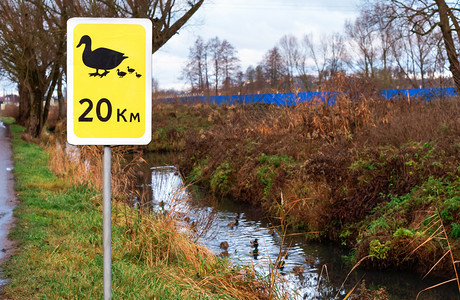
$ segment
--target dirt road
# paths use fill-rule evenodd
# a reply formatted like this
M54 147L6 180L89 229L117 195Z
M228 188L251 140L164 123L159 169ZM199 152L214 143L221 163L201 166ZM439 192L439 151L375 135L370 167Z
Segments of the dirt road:
M8 239L8 234L14 220L13 215L13 210L17 203L13 186L14 188L13 165L11 159L11 152L9 132L6 126L0 120L0 263L1 263L10 256L14 248L14 243ZM0 272L0 286L6 283L6 281Z

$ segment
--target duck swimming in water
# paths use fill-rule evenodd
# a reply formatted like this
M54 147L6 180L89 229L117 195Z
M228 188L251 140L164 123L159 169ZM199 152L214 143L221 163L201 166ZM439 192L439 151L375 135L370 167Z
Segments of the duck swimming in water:
M93 51L91 47L92 42L90 37L88 35L84 35L77 46L78 49L82 44L86 44L82 56L83 64L90 68L96 69L96 73L89 73L90 77L97 76L102 77L106 76L110 71L107 71L116 68L124 59L129 58L120 52L111 49L105 48L98 48ZM105 70L101 75L99 72L99 70Z
M258 248L256 248L250 252L249 253L250 256L254 257L254 259L258 259L257 258L259 254L259 252Z
M285 263L285 261L283 260L279 260L281 261L277 261L275 264L275 268L277 268L281 270L284 269Z
M295 273L300 274L304 272L305 268L306 267L300 266L295 266L294 268L293 266L292 272Z
M238 225L238 219L236 219L236 220L232 222L227 224L227 228L228 227L232 228Z
M228 242L224 241L225 242L221 242L220 245L220 249L225 250L226 250L230 247L229 246Z
M250 245L253 247L257 248L259 244L258 241L258 240L256 237L254 241L250 241Z

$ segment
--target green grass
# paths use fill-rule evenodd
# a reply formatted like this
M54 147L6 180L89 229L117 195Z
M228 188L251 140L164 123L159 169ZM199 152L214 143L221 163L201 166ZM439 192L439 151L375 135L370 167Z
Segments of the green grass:
M15 164L16 189L21 203L15 210L17 222L9 237L17 241L18 249L8 262L3 265L4 277L9 278L9 282L3 289L1 297L11 299L101 299L103 295L102 225L101 193L88 185L73 186L64 178L57 177L48 168L49 156L40 146L22 141L19 136L24 129L15 125L11 125L14 164ZM228 263L209 256L200 258L200 265L206 265L206 270L196 270L194 257L173 247L176 255L175 259L158 257L157 253L149 254L148 250L152 248L162 249L166 245L158 245L148 248L130 246L141 240L152 241L152 232L164 230L168 228L150 229L146 226L156 227L155 218L143 216L144 221L138 219L138 213L122 204L114 202L112 208L112 281L113 299L197 299L224 299L241 298L233 295L231 284L238 287L238 281L231 278L235 271L228 267ZM175 232L165 234L180 241L183 246L187 237ZM251 289L252 282L240 282L241 290ZM200 253L199 247L190 242L190 253ZM251 297L240 297L247 299L256 299L255 293L250 293ZM154 256L154 263L150 262L145 258ZM125 219L134 220L130 225ZM222 284L227 279L232 283Z
M10 124L9 125L14 123L15 122L14 118L8 117L0 117L0 121L1 121L6 124Z

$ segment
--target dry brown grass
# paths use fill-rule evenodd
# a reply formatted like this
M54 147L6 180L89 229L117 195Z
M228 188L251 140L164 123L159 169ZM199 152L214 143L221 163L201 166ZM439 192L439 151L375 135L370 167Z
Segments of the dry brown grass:
M16 121L19 116L19 107L15 105L9 104L4 106L4 109L0 110L0 116L5 117L10 117L16 119Z
M73 146L66 143L62 144L56 139L50 136L47 142L47 150L52 158L50 161L50 168L54 173L71 181L72 184L93 186L101 190L102 188L103 148L96 146ZM138 156L130 162L126 161L125 157L127 150L121 147L112 147L111 166L111 181L112 194L118 199L125 199L130 192L134 181L136 177L136 173L134 167L136 163L141 163L144 161Z
M330 90L350 92L339 94L333 106L318 102L301 103L293 107L284 107L262 104L231 106L213 109L207 118L212 124L209 128L199 131L192 130L186 133L186 145L178 161L181 169L190 179L208 187L219 196L225 194L259 205L273 216L279 216L280 191L283 192L286 205L296 204L290 213L289 219L292 224L302 224L305 231L320 233L315 235L342 242L352 247L361 238L358 234L360 223L379 218L382 213L377 208L384 207L392 198L407 195L413 188L423 185L430 177L453 182L459 173L458 162L460 155L460 99L441 99L430 102L398 100L392 101L377 98L373 86L366 82L357 82L350 78L339 77L335 82L330 82ZM395 222L409 226L429 204L413 204L410 210L397 214ZM377 267L395 266L411 268L423 265L428 270L433 262L399 265L402 259L398 258ZM369 242L362 242L360 248L358 258L366 256L369 249ZM365 241L381 234L391 241L393 232L374 232ZM346 239L339 236L348 229L352 232ZM455 216L447 226L452 222L459 222Z
M265 283L251 266L233 267L229 261L219 259L205 247L192 242L191 233L179 228L181 227L173 217L159 215L154 216L128 209L118 210L114 219L116 223L125 229L126 242L123 246L126 250L125 257L140 261L152 268L160 266L169 266L162 272L173 282L184 287L182 297L186 299L209 295L210 291L215 294L238 299L279 299L283 297L269 297L270 291L269 286Z
M142 206L138 209L133 209L128 198L132 193L132 185L135 178L134 165L143 161L138 157L131 162L125 161L126 151L118 147L112 149L112 190L115 200L124 200L113 202L112 224L123 230L123 239L113 242L122 242L124 251L122 258L143 264L150 269L161 269L163 274L182 291L180 297L186 299L217 296L239 299L287 299L282 292L277 291L273 292L273 288L250 266L234 268L228 260L220 260L206 248L193 242L193 233L186 228L183 228L173 216L175 212L170 212L166 215L156 215L151 212L150 205ZM51 137L47 137L47 149L51 157L50 164L53 171L62 178L66 179L72 184L93 186L100 189L102 184L102 151L100 147L92 146L75 147L65 148Z

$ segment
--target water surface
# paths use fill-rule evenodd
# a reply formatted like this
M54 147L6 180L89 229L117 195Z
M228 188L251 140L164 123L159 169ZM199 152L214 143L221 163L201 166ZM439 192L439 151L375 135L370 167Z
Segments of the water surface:
M272 225L259 209L245 203L224 199L211 203L206 200L206 194L196 189L184 189L178 170L173 166L156 166L145 172L151 173L144 185L151 192L149 200L154 210L164 213L173 211L184 220L184 225L195 227L201 234L199 241L218 255L228 256L234 264L252 264L259 273L266 274L274 269L281 273L289 288L297 299L333 299L337 294L341 300L346 294L359 280L365 280L367 288L377 289L383 286L387 291L390 299L415 299L419 291L445 280L433 278L423 279L421 275L407 272L353 270L346 281L345 280L352 267L344 262L345 250L333 244L323 244L308 242L303 233L282 238L278 232L271 233ZM452 283L423 293L418 299L460 299L456 284ZM258 238L257 256L253 255L255 248L250 243ZM284 261L283 268L279 269L274 266L280 261ZM228 250L221 249L222 242L228 243Z

